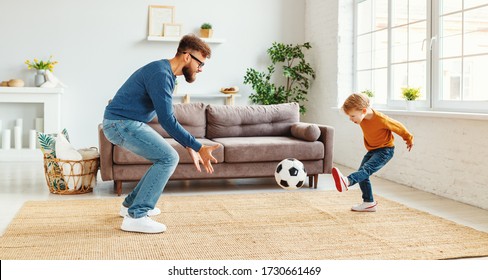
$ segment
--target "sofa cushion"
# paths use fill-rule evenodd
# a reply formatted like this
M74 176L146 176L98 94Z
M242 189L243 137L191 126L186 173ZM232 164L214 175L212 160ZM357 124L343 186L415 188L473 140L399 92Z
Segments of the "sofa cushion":
M291 137L277 136L266 136L262 137L240 137L218 138L211 139L214 141L223 144L225 151L225 163L248 162L280 161L286 158L295 158L299 160L315 160L324 158L324 145L321 141L310 142Z
M316 124L300 123L296 123L291 126L291 132L292 136L296 137L296 138L311 142L316 141L320 137L320 133L321 133L319 128Z
M174 114L179 123L192 135L197 138L201 138L205 137L206 119L205 111L206 107L204 103L184 103L180 104L173 104ZM164 137L170 137L168 133L159 125L158 118L156 117L148 124Z
M114 146L114 158L113 160L115 164L152 164L150 161L123 148L119 146ZM178 143L172 138L166 138L165 140L177 151L180 158L179 163L191 163L193 162L186 149ZM219 163L224 160L224 149L220 148L212 153ZM197 138L198 141L205 145L215 145L216 143L210 140L203 138Z
M245 106L241 105L234 106L224 105L208 105L207 110L207 132L206 137L210 139L214 138L229 137L271 136L290 136L290 128L292 124L299 121L299 105L296 103L284 103L286 104L268 105L249 105Z

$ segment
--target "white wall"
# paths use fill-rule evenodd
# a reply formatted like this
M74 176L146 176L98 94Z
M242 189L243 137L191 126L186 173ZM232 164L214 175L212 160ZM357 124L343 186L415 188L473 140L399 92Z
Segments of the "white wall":
M184 33L198 33L199 27L203 22L213 23L215 37L227 39L224 44L211 44L213 54L196 81L189 86L181 79L178 92L194 94L217 93L221 87L237 85L241 88L242 97L237 100L238 105L248 103L249 86L242 84L246 69L250 67L264 70L269 63L266 52L273 41L288 43L304 43L304 0L212 0L202 1L180 0L151 0L113 0L95 1L51 0L47 1L21 0L12 1L0 0L0 34L0 81L15 78L23 79L29 86L33 86L34 70L30 70L23 64L26 59L54 57L59 63L55 68L54 74L68 86L63 97L63 115L62 126L68 128L73 144L78 147L98 146L97 125L101 121L105 104L131 73L148 62L163 58L172 58L178 44L146 41L148 5L166 5L175 6L175 21L182 24ZM223 103L223 100L207 100L208 102ZM17 110L24 110L19 104Z
M411 152L407 152L404 143L400 137L396 137L396 150L394 159L378 173L378 176L442 196L483 208L488 210L488 172L486 172L486 162L488 158L488 121L469 120L463 119L392 115L392 117L402 122L415 135L415 145ZM330 1L306 0L306 14L306 40L310 40L313 46L311 55L317 66L317 80L313 83L306 120L335 126L335 162L354 168L358 167L365 152L360 128L348 120L345 114L334 108L338 106L338 96L344 96L352 92L353 38L353 0Z

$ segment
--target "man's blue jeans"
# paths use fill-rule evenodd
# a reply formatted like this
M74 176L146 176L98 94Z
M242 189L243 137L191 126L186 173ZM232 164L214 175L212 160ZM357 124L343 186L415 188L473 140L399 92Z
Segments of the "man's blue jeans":
M357 183L359 183L362 193L362 197L364 202L374 202L371 183L369 178L371 175L379 170L388 163L394 154L394 147L386 147L379 149L368 151L364 157L358 170L358 171L352 173L347 177L351 186Z
M153 164L141 179L133 191L124 200L123 205L128 208L129 215L134 218L140 218L146 216L148 211L154 208L162 192L170 177L173 173L179 161L179 157L176 151L170 144L166 142L162 136L149 126L142 122L130 120L111 120L103 119L103 131L107 139L114 144L126 149L153 162Z

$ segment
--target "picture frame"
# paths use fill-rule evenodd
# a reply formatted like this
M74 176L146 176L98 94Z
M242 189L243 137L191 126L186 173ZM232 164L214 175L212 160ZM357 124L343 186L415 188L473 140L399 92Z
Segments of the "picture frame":
M163 37L177 37L181 36L181 32L182 26L181 24L165 23L163 25Z
M163 25L166 23L173 24L174 20L175 8L174 6L170 6L150 5L149 8L148 24L149 30L149 36L163 36Z

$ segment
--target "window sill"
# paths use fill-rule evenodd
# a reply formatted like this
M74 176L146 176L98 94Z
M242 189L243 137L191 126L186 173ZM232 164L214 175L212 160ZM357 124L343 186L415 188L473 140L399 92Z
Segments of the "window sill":
M437 111L420 111L422 110L417 111L397 110L389 109L377 108L377 110L387 115L413 116L420 117L426 117L445 118L458 119L481 120L488 120L488 114L476 113L463 113L459 112ZM339 111L342 110L337 107L332 108Z
M377 109L385 114L392 115L417 116L424 117L449 118L459 119L482 120L488 120L488 114L476 113L464 113L458 112L436 111L411 111L401 110L381 109Z

